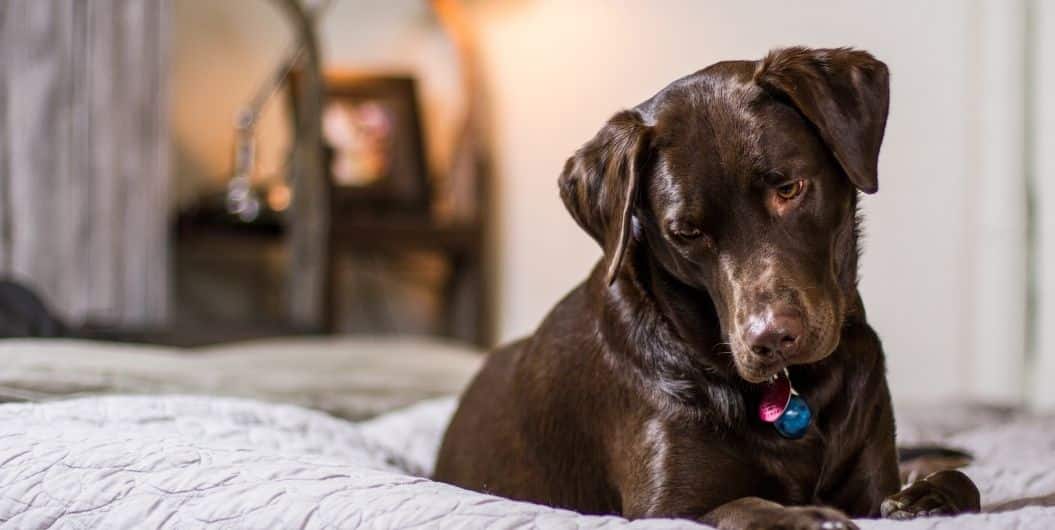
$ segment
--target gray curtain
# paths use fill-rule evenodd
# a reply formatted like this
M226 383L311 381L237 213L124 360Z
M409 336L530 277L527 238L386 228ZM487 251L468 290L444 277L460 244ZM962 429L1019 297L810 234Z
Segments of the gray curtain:
M150 325L163 321L168 311L168 239L169 143L166 119L166 53L167 29L165 0L0 0L0 275L22 280L40 292L53 308L70 320L126 325Z

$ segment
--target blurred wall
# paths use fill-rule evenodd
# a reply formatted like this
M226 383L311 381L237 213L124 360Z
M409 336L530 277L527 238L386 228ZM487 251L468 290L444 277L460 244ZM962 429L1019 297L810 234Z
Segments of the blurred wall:
M1036 271L1037 298L1032 301L1037 310L1029 369L1027 373L1034 404L1049 409L1055 409L1055 386L1049 381L1055 373L1055 265L1055 183L1052 178L1055 173L1055 102L1047 95L1055 93L1055 2L1039 0L1032 6L1030 31L1037 45L1031 49L1037 69L1031 75L1029 129L1033 134L1025 150L1030 156L1030 167L1036 192L1034 199L1038 244L1033 264Z
M269 0L181 0L170 3L173 14L172 85L173 96L171 108L174 142L176 200L187 202L202 192L221 190L231 173L234 117L272 74L293 43L290 23ZM455 121L461 110L458 98L459 80L452 48L441 33L425 0L402 0L382 1L334 0L323 16L319 31L321 57L326 67L412 74L417 77L430 167L446 167ZM257 179L262 182L280 178L284 174L289 136L287 96L283 91L271 99L257 126Z
M168 3L172 15L171 88L170 120L172 125L173 151L174 200L188 201L204 190L220 190L230 176L233 151L233 129L236 113L253 97L254 92L281 58L291 39L292 32L278 10L259 0L232 0L221 2L202 0L182 0ZM264 176L279 172L284 166L284 150L268 148L288 144L288 130L283 115L270 109L261 117L258 127L260 144L258 166Z
M887 348L892 385L898 400L966 395L1015 402L1025 397L1025 270L1021 103L1024 39L1020 28L1025 0L841 1L600 0L467 0L480 29L495 134L498 297L498 334L503 341L531 332L550 307L583 278L601 252L567 215L557 195L556 180L564 160L618 110L641 102L672 80L719 60L756 58L781 45L854 46L870 50L890 66L892 73L891 113L880 165L880 193L864 199L866 237L861 287L869 313ZM221 186L230 165L229 121L288 45L289 28L269 4L258 0L179 0L174 6L174 117L179 180ZM431 165L443 168L449 145L451 117L458 115L457 76L450 50L422 0L365 1L338 0L321 27L324 61L332 66L408 71L420 76ZM272 108L262 124L262 150L285 143L283 109ZM260 164L268 172L279 173L283 161L274 158Z

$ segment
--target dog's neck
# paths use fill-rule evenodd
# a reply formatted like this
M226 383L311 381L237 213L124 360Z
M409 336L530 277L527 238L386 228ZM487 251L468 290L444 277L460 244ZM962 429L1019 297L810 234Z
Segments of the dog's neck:
M747 408L745 397L751 390L750 385L737 376L727 347L723 342L717 314L709 294L688 288L676 280L636 248L631 248L622 273L610 287L603 280L603 267L599 266L591 277L591 288L603 299L602 333L610 351L629 360L635 371L631 382L651 394L656 404L672 414L693 416L719 425L732 427L745 420Z

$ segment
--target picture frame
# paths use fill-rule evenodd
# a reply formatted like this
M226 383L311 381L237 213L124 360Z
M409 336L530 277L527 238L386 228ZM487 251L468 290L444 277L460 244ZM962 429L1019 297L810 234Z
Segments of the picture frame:
M431 199L431 189L415 78L408 76L374 74L332 70L324 72L326 90L322 113L322 133L325 150L325 165L330 180L334 207L339 211L349 209L373 211L384 210L427 214Z

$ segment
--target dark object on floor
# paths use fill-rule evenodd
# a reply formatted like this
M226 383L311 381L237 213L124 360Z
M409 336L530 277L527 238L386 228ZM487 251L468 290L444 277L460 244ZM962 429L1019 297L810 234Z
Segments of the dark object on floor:
M898 457L900 462L907 463L926 458L938 458L963 461L963 465L967 465L973 460L973 456L969 453L961 450L942 446L908 446L908 447L898 447Z
M40 298L28 288L11 280L0 280L0 338L33 337L43 337L47 338L62 337L68 335L68 328L60 319L51 312Z
M900 475L902 483L907 484L943 470L959 469L968 466L973 460L973 456L969 453L951 448L939 446L915 446L911 447L898 447Z
M619 514L628 518L673 517L693 519L721 528L853 528L852 517L911 516L979 510L978 489L959 471L944 470L900 491L893 414L879 339L868 323L857 287L858 192L877 192L877 163L887 115L889 89L887 67L864 51L790 48L771 52L763 61L725 61L679 80L635 108L618 113L567 162L559 181L562 200L578 224L600 244L605 254L586 281L561 300L532 336L494 352L464 396L440 448L435 478L466 488L591 513ZM763 391L782 372L812 411L813 420L800 439L787 439L758 417Z

